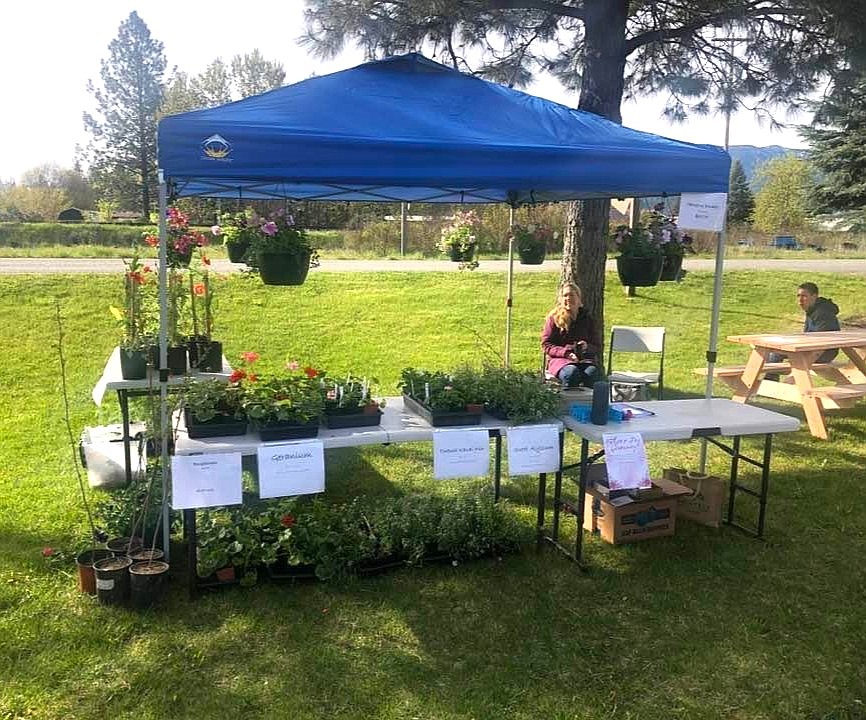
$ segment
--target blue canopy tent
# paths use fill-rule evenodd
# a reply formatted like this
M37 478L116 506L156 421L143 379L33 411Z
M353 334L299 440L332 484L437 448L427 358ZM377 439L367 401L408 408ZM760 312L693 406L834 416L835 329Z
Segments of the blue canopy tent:
M158 131L158 164L160 171L160 283L165 288L165 217L167 197L207 196L216 198L360 201L404 201L442 203L507 203L513 208L524 203L616 197L636 197L686 193L727 193L730 157L719 147L691 144L628 129L600 117L458 72L415 53L369 62L347 70L307 80L226 105L162 118ZM506 339L506 359L509 345L512 270L509 266ZM718 309L714 298L710 349L714 351ZM165 368L165 319L163 314L160 365ZM722 268L717 262L717 298Z

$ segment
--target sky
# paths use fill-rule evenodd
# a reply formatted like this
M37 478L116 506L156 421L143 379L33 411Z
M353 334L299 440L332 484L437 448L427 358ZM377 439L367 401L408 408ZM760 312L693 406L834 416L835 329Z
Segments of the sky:
M3 107L0 111L0 181L18 180L25 170L47 163L72 167L76 144L86 145L88 138L81 115L94 109L86 83L100 84L100 62L109 57L108 45L117 35L119 26L134 9L148 26L153 38L163 43L169 73L175 67L194 76L219 56L228 62L234 55L248 53L257 48L267 60L283 63L287 84L352 67L364 61L361 52L351 47L338 58L325 62L315 58L296 42L303 29L304 0L247 0L243 3L193 0L85 0L75 3L45 0L7 0L0 8L0 67L2 74ZM691 119L685 124L671 125L661 116L665 98L656 97L623 104L623 124L632 128L690 142L724 145L724 117L720 114ZM737 145L804 147L795 129L772 130L741 110L731 118L730 144ZM565 91L555 79L546 76L524 91L574 107L578 96Z

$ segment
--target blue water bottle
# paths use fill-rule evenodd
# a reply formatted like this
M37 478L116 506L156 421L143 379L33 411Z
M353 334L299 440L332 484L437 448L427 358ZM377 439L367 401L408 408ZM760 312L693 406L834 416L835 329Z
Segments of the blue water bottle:
M592 408L590 417L593 424L600 425L607 424L608 420L609 402L609 383L606 381L598 381L593 386Z

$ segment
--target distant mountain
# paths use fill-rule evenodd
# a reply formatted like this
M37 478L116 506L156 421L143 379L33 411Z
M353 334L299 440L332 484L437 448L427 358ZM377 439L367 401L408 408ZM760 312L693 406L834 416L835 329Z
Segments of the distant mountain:
M748 180L754 190L754 174L758 167L769 160L786 155L793 154L799 157L804 157L808 151L801 149L792 149L775 145L766 147L759 147L748 145L729 146L729 153L734 160L739 160L743 167Z

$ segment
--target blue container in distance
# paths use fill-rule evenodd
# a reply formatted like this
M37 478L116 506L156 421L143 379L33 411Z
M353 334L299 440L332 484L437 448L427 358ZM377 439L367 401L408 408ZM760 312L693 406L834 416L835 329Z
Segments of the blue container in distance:
M609 383L605 381L598 381L593 386L593 392L591 416L592 424L601 425L607 424L608 420L609 400Z

